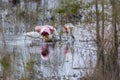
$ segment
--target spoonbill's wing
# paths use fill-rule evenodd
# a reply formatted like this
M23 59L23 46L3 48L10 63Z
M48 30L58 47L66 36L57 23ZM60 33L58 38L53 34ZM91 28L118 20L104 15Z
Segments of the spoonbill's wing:
M30 31L32 32L28 32L24 34L26 36L36 38L40 37L40 34L38 32Z
M43 26L49 28L51 33L55 32L54 31L54 27L50 25L45 25Z
M37 26L35 27L35 31L36 31L40 32L43 27L44 26Z
M46 27L42 28L40 33L42 34L44 32L48 32L46 33L51 34L50 29Z

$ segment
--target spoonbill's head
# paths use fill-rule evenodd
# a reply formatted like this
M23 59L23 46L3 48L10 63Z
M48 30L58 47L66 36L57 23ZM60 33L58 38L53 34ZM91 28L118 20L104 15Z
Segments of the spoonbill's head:
M68 35L68 32L69 28L68 27L64 25L64 30Z
M45 31L44 31L40 34L45 37L49 36L49 33Z

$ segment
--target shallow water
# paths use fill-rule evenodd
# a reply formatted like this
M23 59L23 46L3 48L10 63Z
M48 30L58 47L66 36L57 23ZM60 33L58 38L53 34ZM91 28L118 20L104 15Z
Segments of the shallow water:
M12 66L11 71L12 71L15 73L10 76L14 76L14 79L19 79L23 77L25 77L27 78L32 76L29 76L34 74L33 79L43 79L47 77L52 78L60 78L64 80L64 78L73 79L77 79L83 76L87 75L87 73L92 73L92 69L93 69L96 62L96 50L94 44L94 42L82 42L78 40L76 35L76 41L72 42L73 41L67 41L49 42L42 42L38 40L32 43L31 39L23 40L26 38L22 35L19 35L17 36L6 37L6 41L8 50L10 53L11 58L11 62L10 62L14 68ZM33 69L29 69L30 66ZM27 65L30 63L31 63L31 65ZM2 50L2 45L1 48ZM32 64L31 62L32 60Z

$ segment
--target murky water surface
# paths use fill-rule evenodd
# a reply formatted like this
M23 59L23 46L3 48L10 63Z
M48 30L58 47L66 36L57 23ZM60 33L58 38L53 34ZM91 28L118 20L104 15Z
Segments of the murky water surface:
M77 37L76 32L75 35L76 40L73 42L68 40L68 41L47 42L44 42L37 40L32 43L32 40L29 38L25 39L25 36L21 35L23 34L16 36L6 36L6 40L8 51L10 52L11 62L10 61L12 68L11 66L11 70L15 73L11 76L14 76L14 79L19 79L23 77L31 77L35 79L43 79L47 77L52 78L60 78L64 80L66 78L71 79L75 79L75 80L80 78L88 73L92 73L92 70L94 67L96 59L96 54L95 43L91 41L87 42L86 40L84 43L84 40L82 41L84 35ZM1 48L2 50L2 45ZM2 71L2 66L1 69ZM34 77L33 75L34 73Z

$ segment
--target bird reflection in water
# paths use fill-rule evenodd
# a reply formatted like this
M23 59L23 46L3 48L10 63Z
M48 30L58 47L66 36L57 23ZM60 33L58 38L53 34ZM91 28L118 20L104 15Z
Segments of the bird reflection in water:
M44 60L48 60L49 58L50 49L49 51L49 45L46 43L45 45L44 43L40 49L41 53L41 58Z
M42 45L40 49L41 57L43 60L49 60L50 58L50 53L51 51L49 50L53 50L51 48L55 49L54 48L55 44L53 43L46 43L42 44Z
M65 55L74 53L73 44L73 43L68 42L65 47L64 49L64 53Z

